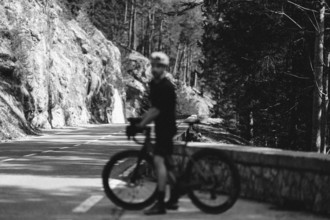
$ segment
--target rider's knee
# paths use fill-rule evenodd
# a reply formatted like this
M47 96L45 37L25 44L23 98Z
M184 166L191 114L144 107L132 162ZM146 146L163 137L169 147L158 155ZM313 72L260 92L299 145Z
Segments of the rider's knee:
M154 157L154 162L156 166L160 166L164 164L164 158L160 156L156 155Z

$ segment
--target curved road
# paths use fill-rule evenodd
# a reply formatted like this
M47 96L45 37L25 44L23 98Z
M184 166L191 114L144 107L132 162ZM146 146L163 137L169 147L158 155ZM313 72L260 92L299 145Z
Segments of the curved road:
M280 210L273 206L244 200L240 200L230 211L220 215L206 215L195 208L187 198L181 198L179 211L169 212L167 216L147 217L139 212L124 211L114 206L104 195L101 184L101 173L103 166L112 154L125 149L119 144L127 141L123 132L125 125L109 125L105 126L93 126L82 128L68 129L49 131L42 137L29 137L23 140L0 144L0 220L76 220L126 219L155 219L159 220L164 219L190 220L197 219L211 220L215 219L236 220L315 220L326 219L305 213ZM132 144L130 148L138 148Z

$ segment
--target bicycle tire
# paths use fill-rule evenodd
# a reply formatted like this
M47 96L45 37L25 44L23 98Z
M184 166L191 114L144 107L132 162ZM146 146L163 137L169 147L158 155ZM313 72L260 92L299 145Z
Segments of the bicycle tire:
M231 208L236 202L239 196L240 192L240 178L239 173L237 167L232 160L228 157L222 152L218 150L208 149L203 149L193 154L192 159L188 162L186 171L187 173L187 177L192 178L193 174L193 168L195 163L204 158L211 157L215 157L223 163L227 165L230 171L233 182L232 185L234 188L233 192L231 193L226 202L220 205L216 206L210 206L204 203L195 194L192 188L188 189L188 197L191 199L192 203L205 213L214 214L219 214L224 212Z
M123 151L114 155L105 166L102 173L102 180L105 193L110 200L116 205L122 208L129 210L140 210L147 207L153 203L155 201L156 197L156 187L154 192L151 193L150 197L149 197L142 201L141 202L133 203L128 202L121 198L117 196L113 189L110 187L109 183L109 179L113 169L119 162L124 160L128 158L138 158L140 154L140 151L136 150L126 150L128 151ZM152 163L151 158L145 157L142 159L144 160L152 167L153 167Z

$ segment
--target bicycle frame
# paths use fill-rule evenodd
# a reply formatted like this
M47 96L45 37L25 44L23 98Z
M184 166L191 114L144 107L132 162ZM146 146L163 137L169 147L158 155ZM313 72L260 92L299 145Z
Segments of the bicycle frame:
M140 155L138 159L137 164L133 173L131 181L134 183L136 180L138 176L138 172L142 159L147 157L148 158L152 161L153 156L151 148L153 147L153 145L151 141L151 127L147 127L145 130L145 138L144 142L140 142L135 138L137 137L133 137L133 140L138 144L142 145L142 147L140 151ZM178 169L178 173L176 173L176 180L169 180L175 182L179 182L183 180L187 177L185 172L186 166L189 160L190 160L194 162L193 156L188 153L187 148L189 141L190 143L189 139L185 139L187 140L181 146L183 150L181 151L179 156L182 158L179 164L177 164L176 168ZM193 129L193 124L189 124L189 128L187 130L188 135L191 132L189 131ZM203 172L202 171L198 169L198 173L199 172L201 176L205 177ZM178 176L180 176L180 178L178 181ZM174 156L173 154L172 157Z
M169 169L167 182L176 193L175 194L180 197L186 194L198 208L207 213L217 214L225 211L232 207L238 198L240 189L240 183L239 172L233 161L220 151L215 149L201 149L197 151L193 150L187 148L192 132L195 128L196 122L191 122L187 131L187 138L185 142L181 142L173 157L173 169ZM121 152L113 156L106 165L102 173L102 179L105 192L109 199L119 206L125 208L134 210L144 208L153 203L157 196L157 176L153 161L153 154L152 147L153 143L151 136L151 128L149 127L143 131L133 126L137 119L132 119L128 121L132 124L125 130L128 138L132 137L134 141L142 146L140 150L129 150ZM125 193L118 195L115 189L110 182L113 169L115 174L114 178L123 178L124 183L123 188L133 189L133 195ZM141 195L143 198L136 200L136 192L141 186L151 192L147 195ZM145 136L144 140L138 139L134 136L138 132L142 132ZM133 196L132 200L126 201L122 196ZM115 167L124 161L128 161L124 165L120 166L118 171ZM226 197L216 200L222 193ZM212 205L203 200L206 198L211 201ZM129 173L121 176L120 172ZM121 188L119 192L123 192ZM145 181L147 183L144 187Z

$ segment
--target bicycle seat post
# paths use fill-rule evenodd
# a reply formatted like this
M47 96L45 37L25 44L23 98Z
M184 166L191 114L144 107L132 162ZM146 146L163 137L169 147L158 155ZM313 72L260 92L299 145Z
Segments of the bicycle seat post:
M189 123L189 126L186 132L185 139L185 143L186 147L187 145L190 141L190 132L192 129L192 125L193 124Z
M151 128L150 127L146 127L145 131L145 135L146 139L145 139L147 143L149 141L150 143L151 135Z

